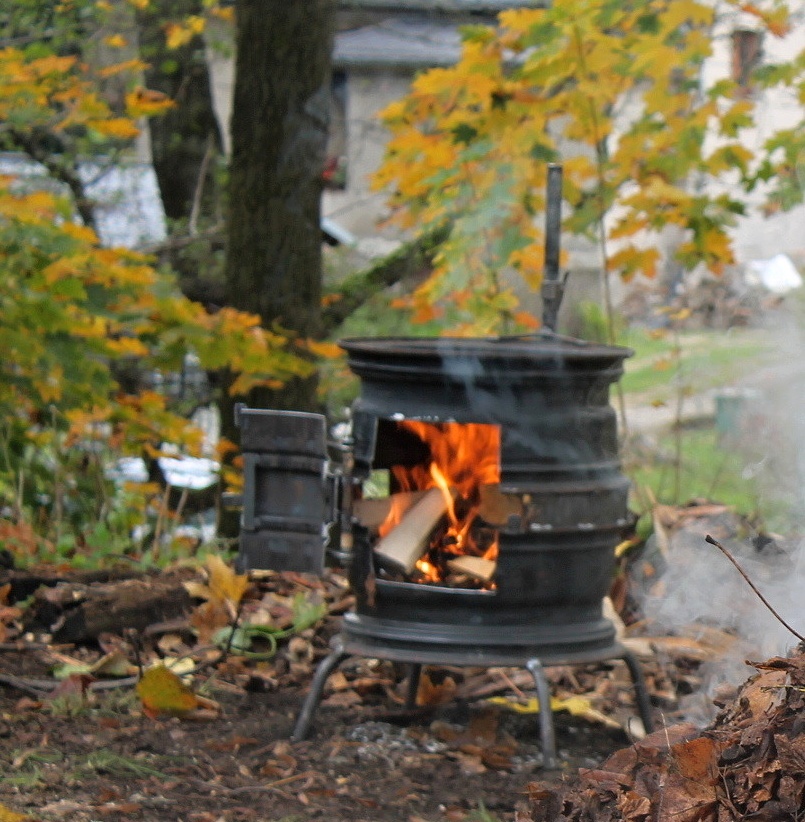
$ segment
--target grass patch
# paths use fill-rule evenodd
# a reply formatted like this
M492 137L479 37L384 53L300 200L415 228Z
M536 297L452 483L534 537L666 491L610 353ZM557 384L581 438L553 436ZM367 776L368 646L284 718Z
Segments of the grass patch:
M63 757L60 751L44 748L23 750L17 749L10 752L10 760L8 764L2 763L7 770L0 778L0 783L10 785L22 790L38 789L45 785L44 768L49 765L54 765L62 761Z
M741 448L720 436L712 425L676 432L670 431L658 440L656 447L650 449L626 445L623 450L623 470L633 482L633 506L640 514L648 509L652 498L658 502L675 505L684 504L694 499L708 499L730 506L740 513L750 517L760 517L767 526L773 529L786 527L791 510L780 497L773 493L767 493L751 457Z
M119 777L132 776L144 778L153 776L162 779L167 779L167 774L159 770L141 759L123 756L106 749L100 749L88 755L83 763L79 766L79 770L101 773Z
M651 399L668 401L678 389L690 393L730 384L764 362L771 352L768 336L759 330L745 329L726 332L694 332L668 333L660 336L638 329L624 334L621 344L634 349L636 355L625 362L625 373L621 381L621 387L626 395L649 394Z

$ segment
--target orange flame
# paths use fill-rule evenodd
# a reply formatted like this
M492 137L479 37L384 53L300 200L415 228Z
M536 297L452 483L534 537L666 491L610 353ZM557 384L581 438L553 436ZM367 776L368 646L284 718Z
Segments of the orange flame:
M436 465L449 484L465 497L470 496L480 484L491 484L500 482L499 458L500 434L498 426L481 424L443 423L428 423L406 419L397 425L413 432L430 447L432 463ZM415 466L411 468L395 467L394 475L402 490L426 489L436 484L431 475L429 466Z
M455 555L470 553L492 560L496 559L498 550L497 540L485 548L472 544L470 530L478 509L480 486L500 483L499 457L500 445L500 432L497 426L482 424L434 423L406 420L397 425L414 433L429 446L431 462L412 466L395 466L391 469L399 491L418 491L438 487L444 496L449 527L443 546L446 552ZM439 567L424 558L416 564L425 581L436 581L440 579ZM392 502L392 509L381 530L381 535L389 532L399 521L404 511Z

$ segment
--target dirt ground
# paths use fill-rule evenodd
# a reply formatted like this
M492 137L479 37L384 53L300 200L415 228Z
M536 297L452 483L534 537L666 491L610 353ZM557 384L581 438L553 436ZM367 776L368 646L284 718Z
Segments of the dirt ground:
M561 768L548 772L542 768L536 715L518 713L481 701L452 700L438 707L407 710L383 693L395 670L356 659L343 667L354 687L327 698L317 713L308 740L292 744L288 740L308 683L287 685L262 693L232 685L223 671L208 680L205 691L223 706L221 716L205 722L174 718L153 720L143 715L131 687L90 693L80 704L67 699L36 699L0 686L0 820L3 807L43 820L181 820L188 822L325 819L329 822L411 822L445 820L513 820L531 782L552 786L573 778L578 767L591 767L628 742L625 733L560 711L555 717ZM49 652L3 650L0 655L2 673L32 680L47 675Z

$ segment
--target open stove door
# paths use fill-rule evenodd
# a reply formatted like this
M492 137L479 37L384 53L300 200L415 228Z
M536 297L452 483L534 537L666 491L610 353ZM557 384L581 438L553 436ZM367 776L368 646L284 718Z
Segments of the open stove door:
M255 409L238 406L236 419L241 431L241 444L244 462L244 489L240 541L239 564L244 570L264 569L321 574L324 568L326 547L333 520L332 509L335 486L334 477L330 474L326 442L326 422L322 415L312 413Z

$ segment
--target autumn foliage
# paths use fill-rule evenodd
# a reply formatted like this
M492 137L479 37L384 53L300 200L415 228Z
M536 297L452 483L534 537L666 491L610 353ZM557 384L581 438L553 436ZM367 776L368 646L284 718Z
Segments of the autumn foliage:
M702 66L712 52L717 15L714 4L689 0L650 0L636 4L611 0L554 0L549 8L512 10L501 13L497 27L473 26L464 29L462 58L454 67L429 70L417 78L408 97L386 108L382 119L392 134L386 158L375 179L376 187L388 190L397 221L422 231L447 223L452 227L431 275L408 302L419 319L439 318L456 333L485 333L501 329L527 329L537 323L523 314L515 289L508 286L503 272L515 270L529 289L538 286L543 272L542 218L547 163L560 160L564 167L565 230L593 241L606 271L627 279L638 273L654 277L661 260L656 239L671 228L679 235L672 255L687 271L701 264L717 274L734 261L729 228L746 209L746 192L778 172L769 150L756 155L746 147L745 135L755 122L755 105L730 78L702 87ZM727 3L719 13L743 13L770 39L786 34L788 22L785 5ZM799 68L774 72L766 65L760 82L797 84Z
M89 537L81 529L111 516L117 496L107 474L116 459L126 455L155 456L166 441L193 453L200 434L171 407L166 396L149 389L136 377L155 372L179 371L188 352L197 356L202 368L227 375L222 382L239 395L258 385L274 385L313 368L285 336L262 329L257 316L225 308L212 313L181 295L171 275L154 267L148 257L127 249L103 247L93 229L83 220L72 183L78 171L68 151L87 144L125 143L139 132L135 117L158 114L170 103L134 84L125 97L125 111L117 111L101 98L86 66L77 57L42 56L9 48L0 52L0 121L13 143L32 148L64 137L63 152L42 159L66 195L31 189L21 179L0 178L0 504L7 534L2 542L18 554L80 543ZM107 69L107 73L132 71L131 63Z

